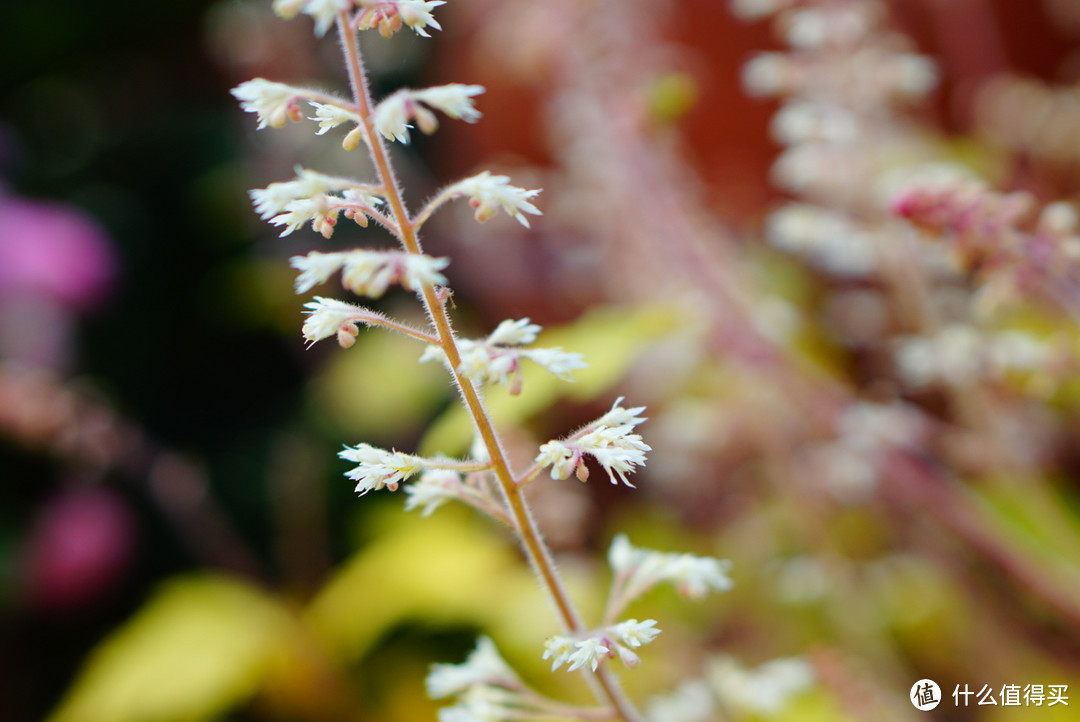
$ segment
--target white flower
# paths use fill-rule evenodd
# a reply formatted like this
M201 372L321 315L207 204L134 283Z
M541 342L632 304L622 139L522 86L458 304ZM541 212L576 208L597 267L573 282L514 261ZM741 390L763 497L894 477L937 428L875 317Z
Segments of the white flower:
M377 298L381 297L391 284L400 282L403 287L412 291L419 291L424 284L445 285L447 280L439 271L449 264L449 258L436 258L420 254L411 254L399 251L372 251L361 249L344 253L342 283L355 294Z
M384 99L377 105L374 111L374 125L377 131L389 140L396 140L404 144L409 142L410 99L407 91L398 91Z
M733 583L727 573L731 566L730 561L706 557L700 557L688 554L670 555L664 571L665 579L674 582L682 595L690 599L702 599L710 588L719 591L726 591L732 588Z
M681 594L690 599L701 599L710 589L725 591L733 587L733 583L728 574L731 567L731 561L678 553L667 553L634 547L625 535L620 534L614 538L608 553L608 560L623 588L629 596L625 604L663 581L674 583Z
M304 338L311 344L336 334L355 335L357 330L356 324L370 319L378 314L362 307L323 297L316 297L313 301L304 305L309 315L305 321L302 331Z
M271 183L267 188L248 191L256 211L264 220L285 212L291 202L342 191L347 200L359 202L373 207L383 200L360 188L358 183L349 179L330 176L308 169L296 167L296 178L290 181Z
M275 13L286 19L291 19L301 12L312 17L316 21L315 31L316 35L320 36L324 35L329 26L333 24L339 12L350 9L352 5L351 0L274 0L273 7Z
M552 659L552 671L557 670L562 664L566 663L570 656L575 651L575 640L570 637L559 635L555 635L545 641L545 650L542 656L543 660Z
M566 443L557 440L553 440L541 445L536 461L542 468L551 465L551 477L555 479L566 479L581 462L581 455L580 451Z
M400 89L381 101L374 110L374 126L385 138L403 143L409 143L410 121L415 120L425 134L432 134L438 128L438 119L425 105L442 111L451 117L474 123L481 115L473 105L472 97L485 91L482 85L449 84L420 90Z
M797 657L771 660L754 669L746 669L731 657L723 656L712 660L707 669L707 680L723 702L753 713L773 715L780 711L792 696L810 687L815 679L813 669L804 659Z
M443 29L430 12L436 7L445 4L445 0L397 0L398 11L404 23L410 27L419 35L426 37L431 37L424 29L429 26L439 30Z
M499 345L520 345L532 343L536 340L537 334L543 329L538 325L531 323L529 317L515 320L509 319L503 320L487 338L487 343Z
M619 397L613 404L612 408L603 416L593 422L594 425L605 426L636 426L648 419L639 415L644 411L646 407L635 407L628 409L619 406L625 397Z
M673 691L665 695L655 696L649 700L645 715L650 722L710 722L715 719L715 703L709 687L702 679L693 679L683 683Z
M350 122L359 124L363 121L358 114L336 105L308 101L316 110L316 116L309 119L318 121L320 130L316 134L321 135L341 124Z
M355 490L362 495L370 491L385 488L395 491L400 483L423 469L424 460L419 457L395 451L388 451L363 443L353 447L347 447L339 453L339 458L359 464L345 475L357 483Z
M285 207L285 212L270 219L272 225L283 225L286 229L279 235L283 237L289 235L306 224L310 223L315 231L327 237L331 234L340 210L331 205L329 196L320 194L312 197L295 200L288 203Z
M647 551L632 546L625 534L618 534L614 538L608 552L608 563L617 574L630 570L639 565Z
M259 121L258 130L269 126L277 128L283 127L288 119L299 120L299 107L296 100L305 95L306 91L285 84L274 82L261 78L256 78L245 82L230 91L240 102L243 111L256 113Z
M652 641L660 632L656 627L657 621L651 619L640 622L635 619L630 619L610 627L611 634L620 642L632 648L637 648Z
M441 664L433 664L425 682L428 696L433 699L437 699L461 693L476 685L515 686L520 682L517 675L501 657L492 641L486 635L478 638L476 648L469 655L464 663L459 665Z
M622 426L608 427L604 426L596 429L581 437L578 442L583 452L593 456L607 472L612 483L617 483L615 476L625 485L634 488L625 475L635 471L637 466L645 464L646 458L645 453L651 449L633 430L632 426Z
M499 207L514 217L525 227L529 227L528 219L522 214L541 215L541 211L528 201L541 193L540 189L529 190L509 185L509 176L493 175L487 170L478 175L458 182L450 189L454 194L468 196L471 204L476 209L475 216L480 223L491 218Z
M576 648L567 659L569 663L568 671L572 671L588 665L592 671L596 671L602 659L611 656L611 650L607 647L602 639L595 637L589 637L575 643Z
M639 415L645 407L638 407L628 410L617 406L621 398L612 410L586 427L583 431L566 440L549 442L541 446L536 462L542 466L552 465L551 476L556 479L565 479L573 470L582 481L587 480L588 472L583 461L583 455L592 455L604 468L613 484L620 482L633 488L626 475L633 472L646 461L645 452L652 450L633 429L645 419ZM607 425L613 421L626 421L617 425Z
M461 498L461 488L462 484L460 476L457 472L445 469L436 469L422 473L419 480L405 488L405 492L408 496L405 505L405 511L412 511L421 507L421 516L427 517L448 500Z
M541 328L527 319L505 320L483 341L463 339L457 343L461 361L457 371L479 386L495 383L509 384L511 393L516 395L521 389L520 360L525 357L567 381L571 372L587 366L581 354L566 352L559 348L547 349L522 349L516 345L533 342ZM425 350L419 361L441 360L446 364L446 355L440 347L432 346Z
M527 358L546 369L563 380L571 380L570 373L576 370L587 368L588 364L584 360L584 355L574 352L566 352L559 348L543 348L522 350L518 352L519 356Z
M289 259L290 265L301 272L297 277L295 284L296 293L304 293L312 288L325 282L342 267L346 254L338 252L332 253L322 253L313 251L304 256L296 256Z
M411 92L412 98L444 113L452 118L459 119L469 122L476 122L481 116L474 106L473 97L485 92L485 87L478 85L468 85L456 83L437 86Z

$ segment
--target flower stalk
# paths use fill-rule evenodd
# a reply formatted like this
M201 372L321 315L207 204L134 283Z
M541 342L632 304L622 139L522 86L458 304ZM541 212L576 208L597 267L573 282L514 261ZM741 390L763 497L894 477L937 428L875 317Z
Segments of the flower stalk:
M527 504L520 486L516 484L506 456L482 399L470 379L459 371L462 360L449 316L434 286L426 283L419 293L426 312L436 330L437 344L446 356L452 375L489 457L494 475L527 558L553 603L565 632L576 635L586 630L581 617L570 598ZM343 11L338 14L337 24L357 112L362 120L361 126L390 210L390 215L400 231L398 235L404 249L411 254L422 255L417 229L430 213L413 221L409 217L384 141L374 127L373 105L356 36L352 30L348 13ZM616 678L605 666L594 671L598 695L623 722L640 722L643 718L623 692Z

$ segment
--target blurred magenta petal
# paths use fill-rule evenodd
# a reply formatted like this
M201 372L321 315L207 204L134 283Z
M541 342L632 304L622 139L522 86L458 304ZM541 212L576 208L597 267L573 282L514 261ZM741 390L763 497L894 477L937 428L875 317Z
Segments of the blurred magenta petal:
M134 516L121 497L108 489L87 489L65 492L45 504L38 514L31 533L25 558L28 589L31 598L36 604L49 609L69 609L91 602L110 588L123 574L133 553L136 533Z
M0 294L19 293L45 294L72 310L87 311L100 304L106 297L114 277L117 263L115 254L104 232L93 219L73 208L59 203L31 201L12 197L0 198Z

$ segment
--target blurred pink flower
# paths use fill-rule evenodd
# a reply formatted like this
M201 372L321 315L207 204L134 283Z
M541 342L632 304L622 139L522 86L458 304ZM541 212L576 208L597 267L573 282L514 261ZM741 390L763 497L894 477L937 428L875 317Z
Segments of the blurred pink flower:
M12 196L0 197L0 295L45 295L72 311L88 311L100 304L106 296L115 275L116 256L104 232L93 219L72 207L53 202L34 202Z

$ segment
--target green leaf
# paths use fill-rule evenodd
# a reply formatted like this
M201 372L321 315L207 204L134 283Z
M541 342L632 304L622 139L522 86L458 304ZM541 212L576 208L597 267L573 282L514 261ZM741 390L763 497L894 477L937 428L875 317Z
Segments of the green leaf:
M49 722L161 722L211 719L252 696L258 689L274 654L293 626L288 613L274 600L248 584L223 577L197 576L169 580L135 615L94 650Z

